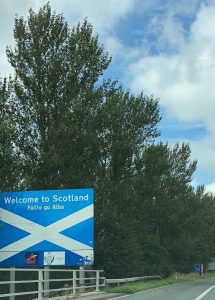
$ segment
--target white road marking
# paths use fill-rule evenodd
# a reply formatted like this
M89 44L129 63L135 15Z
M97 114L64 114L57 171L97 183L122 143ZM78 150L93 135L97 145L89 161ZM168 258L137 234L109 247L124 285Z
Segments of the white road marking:
M195 300L199 300L203 299L203 297L209 293L214 287L215 289L215 285L212 286L202 293L201 295L194 299Z
M155 290L169 287L177 285L183 284L183 281L182 283L178 283L165 286L157 287L158 288L153 288L148 290L142 291L136 293L124 295L109 299L110 300L114 300L126 298L131 297L134 295L146 293L150 291L151 291ZM208 289L199 296L193 300L199 300L203 299L203 297L209 293L214 287L215 289L215 285L214 285Z
M122 296L114 298L108 299L111 300L122 299L127 297L127 298L136 294L138 293L133 293L135 294L132 294L128 295L130 294Z

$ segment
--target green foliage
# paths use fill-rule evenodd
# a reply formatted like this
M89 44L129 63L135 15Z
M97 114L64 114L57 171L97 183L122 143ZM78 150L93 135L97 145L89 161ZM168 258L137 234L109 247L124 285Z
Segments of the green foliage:
M29 188L55 188L70 185L76 186L79 181L75 179L78 167L76 163L83 165L85 161L85 146L90 138L90 124L92 115L96 112L97 106L96 100L98 92L95 84L99 77L108 66L110 60L98 42L98 38L92 35L92 27L86 20L70 30L62 16L52 13L48 3L36 13L30 10L27 22L22 17L15 20L14 35L16 43L15 49L7 48L7 54L9 61L14 68L16 76L13 81L15 98L11 102L10 116L19 133L19 137L15 144L25 157L25 171ZM62 182L65 173L75 182ZM66 169L68 165L69 158L69 174ZM67 145L69 140L73 146Z
M158 272L166 277L175 270L185 272L193 269L194 262L206 263L212 256L214 239L213 235L214 227L214 198L205 194L204 190L195 192L190 185L191 177L196 167L196 162L190 162L190 149L188 145L182 144L181 146L177 145L172 149L161 143L162 144L151 145L144 151L142 163L142 168L138 175L135 187L136 195L136 217L139 221L141 229L140 235L145 263L145 269L148 274ZM208 230L206 235L205 232L206 228L200 224L203 219ZM198 255L198 250L202 256Z
M14 129L11 125L10 120L6 112L7 102L9 95L9 89L7 84L6 79L0 82L0 191L6 191L15 189L18 185L20 176L19 171L19 159L12 142L15 138Z

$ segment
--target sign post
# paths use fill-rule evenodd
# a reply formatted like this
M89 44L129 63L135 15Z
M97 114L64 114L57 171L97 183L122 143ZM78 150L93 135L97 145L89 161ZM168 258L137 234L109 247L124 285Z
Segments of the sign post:
M201 276L203 276L204 270L204 266L205 265L201 264Z

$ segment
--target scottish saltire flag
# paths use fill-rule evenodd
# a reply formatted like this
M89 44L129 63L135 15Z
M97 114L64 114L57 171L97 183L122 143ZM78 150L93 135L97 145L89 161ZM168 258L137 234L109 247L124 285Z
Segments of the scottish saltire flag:
M14 192L0 193L0 267L9 267L14 266L18 267L29 266L60 265L73 266L93 264L94 234L94 224L93 193L92 189L69 189L67 190L29 191L25 192Z

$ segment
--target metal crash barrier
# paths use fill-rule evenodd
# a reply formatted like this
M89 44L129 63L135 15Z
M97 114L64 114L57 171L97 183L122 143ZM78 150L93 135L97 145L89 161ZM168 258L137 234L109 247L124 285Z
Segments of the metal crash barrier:
M19 299L25 299L24 296L28 295L32 295L32 299L39 299L37 300L47 299L50 297L70 295L68 294L75 295L81 292L88 291L99 291L101 287L105 287L105 277L101 277L102 270L86 270L82 269L78 270L60 269L32 269L24 268L26 269L10 268L0 268L0 298L8 299L12 300L16 298ZM20 276L21 273L25 275ZM27 281L25 279L27 275ZM32 285L34 288L32 291ZM28 296L26 299L30 299Z

